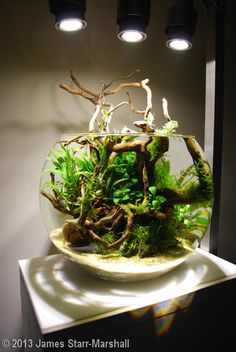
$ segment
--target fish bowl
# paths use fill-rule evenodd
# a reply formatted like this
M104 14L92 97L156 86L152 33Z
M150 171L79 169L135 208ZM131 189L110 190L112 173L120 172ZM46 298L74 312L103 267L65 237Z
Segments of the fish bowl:
M128 80L140 70L137 70L127 76L102 83L101 91L95 92L82 85L71 72L71 78L76 88L60 83L60 87L71 94L80 96L96 106L89 122L88 133L77 133L73 135L64 135L57 141L50 152L43 169L40 185L40 199L42 216L52 241L59 251L72 261L98 277L109 280L124 281L135 281L148 279L163 274L181 264L197 247L207 230L211 216L213 200L213 185L211 171L201 147L193 136L174 133L179 123L170 117L166 98L161 99L165 123L160 129L154 122L154 115L152 111L152 93L148 84L150 79L144 79L140 81L120 83L114 87L117 81ZM136 115L142 116L142 120L132 122L137 131L124 126L121 131L110 132L110 124L114 114L126 107ZM125 89L142 89L146 96L146 107L141 110L135 107L130 92L126 91L127 99L114 106L110 100L113 96L121 93Z
M81 133L63 136L55 143L46 160L40 182L40 204L42 217L48 231L51 240L58 250L70 260L99 278L118 281L136 281L148 279L161 275L181 264L196 249L207 230L211 216L213 201L213 185L211 171L201 148L193 136L156 131L108 133L104 132Z

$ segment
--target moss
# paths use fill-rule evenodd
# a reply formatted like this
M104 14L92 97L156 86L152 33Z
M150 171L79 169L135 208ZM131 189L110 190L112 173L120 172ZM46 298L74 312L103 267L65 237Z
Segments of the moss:
M156 137L153 137L151 142L148 144L147 149L150 154L150 161L152 161L157 158L160 157L163 153L162 154L159 150L159 143L160 137L158 136L154 136Z
M122 255L127 256L139 255L140 257L144 257L156 255L158 253L162 253L166 251L171 248L173 248L180 244L176 237L177 235L176 229L167 222L162 223L158 221L153 221L148 225L144 226L136 225L135 226L129 240L124 243L120 250Z
M170 162L163 157L157 161L155 166L154 175L155 181L155 186L158 188L169 188L176 189L178 186L177 181L174 176L170 174Z

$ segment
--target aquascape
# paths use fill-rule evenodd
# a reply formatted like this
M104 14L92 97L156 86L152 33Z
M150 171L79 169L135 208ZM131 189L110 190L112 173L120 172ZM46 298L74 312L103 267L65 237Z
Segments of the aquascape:
M71 74L75 89L60 83L60 87L72 94L81 96L95 105L95 111L89 123L89 133L81 134L63 138L58 142L49 155L44 172L48 179L43 182L41 193L46 199L47 203L61 214L65 215L61 229L53 231L60 237L61 245L68 250L75 248L81 252L89 252L104 258L118 258L131 257L135 259L160 257L164 255L171 257L192 250L205 234L210 220L213 200L213 185L211 171L199 144L193 136L175 134L178 123L169 117L166 98L162 100L163 114L166 122L160 129L155 125L152 110L152 93L148 85L148 78L138 82L128 82L132 75L103 84L100 93L95 93L82 86L78 80ZM143 119L133 122L138 131L125 127L120 131L110 132L109 128L112 117L122 111L124 105L128 106L134 114L140 115ZM107 100L113 95L126 92L129 88L143 89L146 99L146 110L138 110L133 104L130 93L127 92L127 99L114 106ZM177 155L179 147L182 154ZM118 80L124 81L117 85Z

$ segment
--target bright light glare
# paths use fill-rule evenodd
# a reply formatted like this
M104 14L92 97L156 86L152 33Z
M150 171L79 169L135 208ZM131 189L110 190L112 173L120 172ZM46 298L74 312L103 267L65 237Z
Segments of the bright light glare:
M145 33L135 30L128 30L119 34L119 38L124 41L129 42L138 42L142 41L147 38L146 37Z
M167 42L167 46L172 49L182 51L182 50L186 50L191 48L191 43L189 41L182 39L173 39Z
M84 26L84 22L82 20L78 19L65 19L58 23L58 28L63 31L76 31L82 29Z

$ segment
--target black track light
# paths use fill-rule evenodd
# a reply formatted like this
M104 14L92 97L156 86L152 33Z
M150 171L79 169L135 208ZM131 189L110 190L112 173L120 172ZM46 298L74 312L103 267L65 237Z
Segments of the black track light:
M60 30L65 31L74 31L82 29L87 25L85 18L86 4L86 0L49 0L49 6L50 10L55 16L55 27Z
M146 33L146 28L149 24L150 12L150 0L118 0L118 5L117 22L119 26L118 38L123 41L130 42L139 42L145 40L147 36Z
M178 0L175 5L170 8L168 15L168 24L165 30L167 37L166 45L170 48L176 50L186 50L192 48L192 41L195 31L198 13L194 7L194 1L190 0Z

